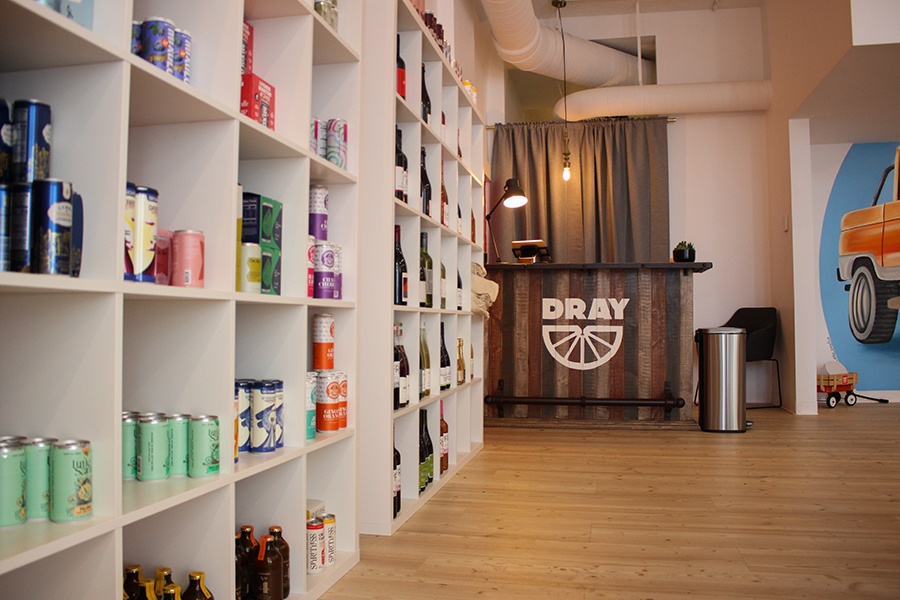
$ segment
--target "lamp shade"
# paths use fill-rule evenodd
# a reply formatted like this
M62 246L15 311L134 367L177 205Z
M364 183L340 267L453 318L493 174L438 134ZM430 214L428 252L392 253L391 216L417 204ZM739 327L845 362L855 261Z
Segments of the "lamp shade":
M515 177L508 179L504 188L504 193L501 198L503 205L509 208L517 208L527 204L528 200Z

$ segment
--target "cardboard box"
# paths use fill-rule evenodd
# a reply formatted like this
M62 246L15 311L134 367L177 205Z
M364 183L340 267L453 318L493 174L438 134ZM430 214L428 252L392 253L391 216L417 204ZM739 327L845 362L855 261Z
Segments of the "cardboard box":
M253 73L253 56L254 34L254 27L245 21L244 20L243 26L241 75Z
M282 254L280 249L270 244L261 244L261 259L260 279L261 293L271 295L281 295L281 281L282 269L281 258Z
M276 200L251 192L244 192L241 214L241 243L258 243L261 247L268 245L280 250L282 249L283 215L283 204Z
M259 77L253 74L243 74L241 81L241 91L240 112L270 129L275 130L275 88Z

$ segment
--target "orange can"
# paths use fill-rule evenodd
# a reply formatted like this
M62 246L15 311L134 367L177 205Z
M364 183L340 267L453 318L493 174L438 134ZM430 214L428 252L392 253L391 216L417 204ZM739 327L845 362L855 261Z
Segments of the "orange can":
M346 373L342 371L335 371L339 376L340 387L339 410L339 428L343 429L347 427L348 388L348 381Z
M314 314L312 324L312 370L329 370L334 369L334 317L330 314Z
M319 371L317 380L316 401L316 432L327 433L339 431L341 387L341 375L334 371Z

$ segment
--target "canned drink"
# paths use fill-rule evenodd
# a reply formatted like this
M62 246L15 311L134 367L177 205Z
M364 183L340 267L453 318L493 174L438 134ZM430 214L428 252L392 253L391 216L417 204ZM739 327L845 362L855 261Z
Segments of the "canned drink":
M136 479L140 481L155 481L168 479L170 470L170 458L169 454L171 434L167 415L145 413L138 419L137 436Z
M142 51L142 23L139 21L132 21L131 44L131 53L140 56Z
M0 436L0 443L13 442L17 442L22 443L28 439L26 436L6 435L2 435L4 436Z
M156 252L158 233L158 191L152 188L137 185L135 192L132 251L131 256L135 281L150 282L155 282L152 267Z
M306 440L314 440L316 436L316 405L317 383L318 376L315 371L306 373L306 391L305 395L306 403Z
M266 380L266 383L270 383L275 386L275 406L274 410L276 415L275 428L276 448L282 448L284 445L284 381L277 379Z
M13 134L13 123L10 108L6 100L0 97L0 185L12 181L12 167L13 145L14 141Z
M315 574L319 573L324 569L325 559L325 545L324 524L322 520L314 517L308 520L306 525L307 533L307 551L306 566L308 574Z
M334 254L333 245L327 242L317 241L314 247L314 298L334 299Z
M338 415L339 419L338 425L340 429L346 428L347 424L348 400L348 381L346 372L340 371L335 371L339 378L340 388L339 411Z
M83 200L80 194L73 192L72 197L72 202L73 212L72 217L71 238L70 261L70 271L69 275L74 278L79 278L82 264L83 250L84 224L84 215Z
M32 213L33 209L32 196L32 187L30 183L17 183L12 186L12 192L10 204L9 230L10 240L10 270L16 272L30 272L34 253L34 243L32 223Z
M317 155L323 159L327 158L327 146L328 124L328 120L319 119L317 122L318 123L317 146Z
M135 479L136 475L137 455L137 429L139 416L130 412L122 412L122 476L123 480L128 480Z
M238 404L238 452L246 452L250 451L251 420L250 413L252 380L236 380L235 387Z
M334 265L333 269L334 277L334 299L342 299L342 255L343 257L342 246L335 244L334 247Z
M331 433L339 430L340 412L340 390L341 386L340 375L333 371L320 371L317 378L316 399L316 431L323 433Z
M314 276L315 260L314 256L315 252L315 245L316 241L314 236L310 235L308 237L308 246L307 250L308 260L307 266L308 282L308 297L313 297L315 288L314 281Z
M55 522L67 522L83 520L92 516L92 456L90 442L85 440L66 440L52 443L50 455L50 519Z
M190 421L189 440L189 456L188 473L190 477L195 478L209 477L218 475L220 467L219 460L219 424L218 417L214 415L202 415L192 417Z
M26 457L24 447L20 441L14 440L0 441L0 527L24 524L26 520Z
M11 194L10 187L0 182L0 271L9 271L11 267L10 228L10 216Z
M167 19L159 17L152 17L143 21L141 31L141 56L151 64L170 74L174 71L174 44L175 28L173 22Z
M58 441L57 438L31 438L24 442L26 473L26 492L25 503L27 519L41 519L49 517L50 507L50 452L52 443Z
M326 158L330 162L340 168L347 169L348 125L346 120L342 119L330 119L327 124Z
M240 251L240 259L237 291L253 293L260 293L261 289L261 248L259 244L253 243L242 243Z
M327 241L328 237L328 214L329 192L328 188L323 185L315 185L310 187L309 202L309 234L318 240Z
M250 402L251 417L250 432L250 451L256 453L274 452L277 447L277 435L276 426L277 420L276 407L277 395L275 386L272 382L256 381L252 386Z
M72 202L73 191L71 183L55 179L35 180L32 184L32 194L33 236L34 248L32 254L32 272L48 274L70 275L70 268L73 207Z
M170 432L170 443L169 447L170 463L170 468L169 473L170 477L177 477L186 476L188 472L189 436L189 425L192 418L191 414L174 414L168 416Z
M18 100L13 103L12 118L14 131L12 149L12 178L15 183L30 183L37 179L46 179L50 177L51 133L51 108L48 104L35 100Z
M311 153L318 155L318 143L319 121L317 117L312 117L310 121L310 146L309 148Z
M171 230L158 229L157 233L156 250L152 266L152 273L155 283L159 285L170 285L172 267L172 246L174 234Z
M124 280L134 280L134 268L132 258L134 253L135 229L135 212L136 194L137 186L130 182L126 182L125 205L125 219L124 242L125 255L124 256Z
M172 248L172 278L171 285L181 287L187 287L204 288L204 267L205 241L203 232L192 230L180 230L174 232Z
M312 322L312 369L317 370L329 370L334 369L334 319L332 314L314 314Z
M325 555L324 558L324 567L328 568L335 565L337 556L337 547L336 518L334 514L327 513L321 516L324 527Z
M192 44L192 37L188 31L176 28L174 31L173 70L175 77L190 84Z

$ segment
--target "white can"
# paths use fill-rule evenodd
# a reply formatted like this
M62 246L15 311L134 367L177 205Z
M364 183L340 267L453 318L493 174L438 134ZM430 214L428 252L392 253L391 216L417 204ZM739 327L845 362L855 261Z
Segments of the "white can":
M334 299L342 299L342 246L334 243L334 265L333 269L334 279Z
M243 243L241 247L240 257L239 272L237 291L252 293L260 293L261 289L261 263L262 257L260 245L255 243Z
M306 569L308 574L315 574L319 573L324 569L325 563L325 539L324 524L322 520L314 517L308 520L306 525L307 537Z
M314 314L312 324L312 368L315 370L329 370L334 369L334 319L332 314Z
M325 555L324 566L327 568L335 565L337 557L337 545L336 522L335 515L328 513L321 516L324 526Z
M334 244L326 242L316 241L314 248L314 283L313 298L334 299Z
M326 241L328 238L328 214L329 192L328 188L323 185L314 185L310 187L309 202L309 233L316 239Z

